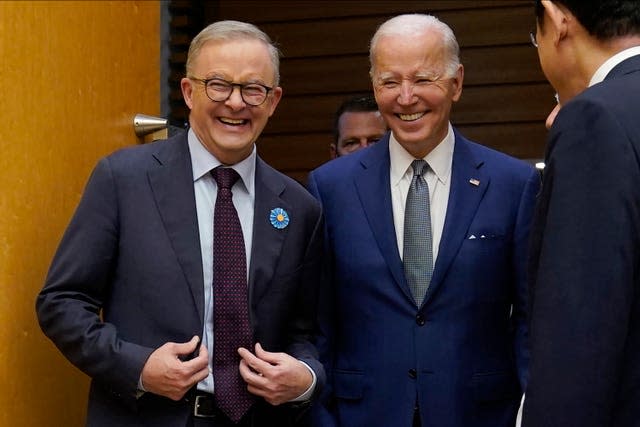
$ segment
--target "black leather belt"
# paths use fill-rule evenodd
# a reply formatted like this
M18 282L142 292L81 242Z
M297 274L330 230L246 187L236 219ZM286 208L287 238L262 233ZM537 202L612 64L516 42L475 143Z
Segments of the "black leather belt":
M214 397L212 394L204 392L196 391L189 396L187 400L191 407L191 411L194 417L199 418L215 418L222 415L220 411L216 406Z

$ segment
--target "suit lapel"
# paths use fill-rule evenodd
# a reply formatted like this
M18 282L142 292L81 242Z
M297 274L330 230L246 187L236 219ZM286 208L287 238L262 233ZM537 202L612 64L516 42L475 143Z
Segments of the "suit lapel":
M295 221L293 209L280 197L286 186L281 177L258 157L256 161L255 188L255 200L251 257L249 273L249 297L251 306L260 301L273 277L278 258L281 253L283 244L289 229L288 228L278 229L271 225L269 217L273 208L283 208Z
M467 232L482 199L489 184L490 178L481 168L483 163L481 159L476 159L470 149L469 143L456 133L456 138L452 163L451 186L444 227L430 287L424 302L426 303L443 281L449 268L461 245L467 237Z
M398 250L393 215L390 185L390 161L388 145L389 141L389 132L381 141L368 149L366 154L361 160L362 170L355 175L354 182L365 214L380 251L388 266L396 282L409 299L413 299L405 279L402 262Z
M151 188L167 234L192 294L200 319L204 319L203 296L204 289L200 245L191 162L186 134L186 132L158 145L158 149L153 155L158 163L158 167L148 170L148 176Z

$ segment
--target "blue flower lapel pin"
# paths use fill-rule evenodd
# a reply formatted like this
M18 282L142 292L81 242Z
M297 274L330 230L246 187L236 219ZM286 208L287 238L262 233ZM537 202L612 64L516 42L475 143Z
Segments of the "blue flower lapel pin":
M271 210L269 218L271 224L274 228L279 229L283 229L288 226L290 219L288 213L283 209L278 207Z

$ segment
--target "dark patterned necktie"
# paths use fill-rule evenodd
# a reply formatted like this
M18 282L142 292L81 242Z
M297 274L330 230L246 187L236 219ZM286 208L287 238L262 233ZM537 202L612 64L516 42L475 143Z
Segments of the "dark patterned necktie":
M254 402L252 396L246 389L246 384L239 374L239 356L236 350L240 347L251 349L252 337L249 321L249 315L246 266L247 262L243 235L237 212L233 204L231 188L240 177L234 169L218 167L211 172L217 183L218 189L214 212L214 267L213 278L214 300L214 353L213 370L216 404L232 421L238 422Z
M406 199L404 228L403 263L406 278L417 306L422 304L431 280L433 269L433 260L432 237L430 209L429 188L423 176L429 166L424 160L414 160L411 165L414 173Z

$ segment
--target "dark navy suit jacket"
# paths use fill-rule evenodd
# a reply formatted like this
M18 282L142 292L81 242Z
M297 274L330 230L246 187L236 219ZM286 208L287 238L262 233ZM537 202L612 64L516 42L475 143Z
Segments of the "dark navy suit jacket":
M92 378L87 423L92 426L184 426L187 420L189 407L149 393L136 400L136 390L143 365L152 351L168 341L184 342L203 332L204 290L201 254L190 156L185 132L166 141L121 150L101 160L93 172L80 203L54 257L45 285L37 300L37 311L41 327L68 359ZM324 381L324 372L309 338L314 334L319 265L322 248L322 226L320 205L301 185L271 168L258 158L256 168L252 258L249 268L249 299L251 323L255 339L269 351L283 351L306 362L317 375L319 389ZM280 207L288 212L291 221L285 229L276 229L269 221L270 210ZM264 404L265 413L257 425L270 426L273 419L287 410Z
M577 426L584 427L640 427L640 55L628 59L617 65L602 82L589 88L562 107L549 134L543 183L533 227L531 274L532 284L532 348L531 381L526 393L523 425L527 427Z
M370 148L325 164L310 175L309 188L323 204L330 293L323 295L321 312L324 316L323 358L329 370L327 411L317 411L316 422L321 426L337 425L343 427L410 427L417 399L424 427L502 427L513 426L526 374L526 309L525 256L535 195L539 185L538 173L527 164L469 141L456 133L448 208L431 284L422 307L416 307L405 279L394 227L390 187L389 135Z

